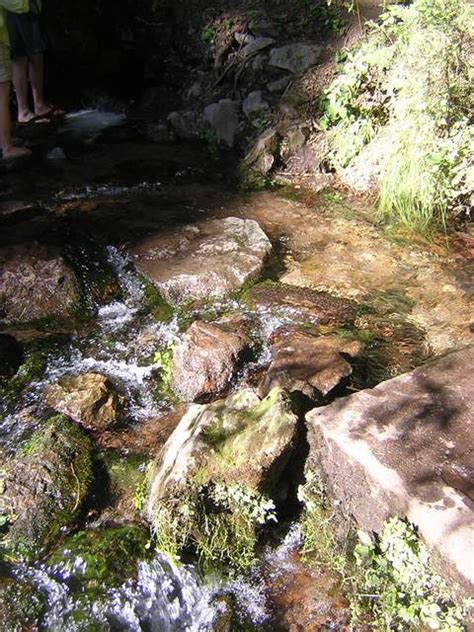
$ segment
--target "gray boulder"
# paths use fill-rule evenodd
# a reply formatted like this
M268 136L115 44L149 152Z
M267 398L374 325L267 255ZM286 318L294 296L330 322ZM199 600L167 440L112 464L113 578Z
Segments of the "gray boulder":
M152 517L156 503L172 492L187 487L198 473L200 483L222 482L228 484L242 484L252 490L269 491L278 479L288 461L296 439L298 419L291 411L291 405L281 389L275 389L263 400L251 389L242 389L226 399L206 405L193 404L183 417L165 445L155 464L147 513Z
M256 221L231 217L223 219L212 219L149 237L132 249L136 268L151 281L169 303L175 305L190 299L216 297L222 297L229 293L242 287L247 281L258 277L272 248L269 240Z
M246 98L243 103L243 110L245 115L249 120L253 120L269 112L269 106L267 102L263 100L263 92L259 90L251 92Z
M230 99L223 99L216 103L211 104L205 107L204 112L204 120L211 128L215 133L218 140L224 143L229 147L234 146L235 137L239 123L238 107L238 103Z
M270 66L285 70L297 75L302 74L317 63L321 54L321 47L313 44L295 43L271 50L269 62Z
M245 158L246 164L260 173L264 175L270 172L275 162L279 148L279 136L275 129L271 128L262 133L255 141Z
M307 416L308 438L310 446L308 468L322 471L327 482L330 494L357 522L363 530L380 531L385 520L392 516L406 517L416 526L438 562L438 571L448 578L454 577L472 593L474 586L474 567L471 554L474 532L474 390L472 378L474 371L474 346L447 355L423 367L385 382L374 388L337 401L326 407L314 409Z
M167 121L175 135L178 139L186 141L193 141L198 140L202 137L203 125L202 118L198 113L193 110L177 112L171 112L168 116Z

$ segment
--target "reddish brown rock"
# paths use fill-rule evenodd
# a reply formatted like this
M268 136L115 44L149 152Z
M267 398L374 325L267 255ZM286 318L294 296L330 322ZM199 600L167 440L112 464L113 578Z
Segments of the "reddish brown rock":
M289 391L300 391L313 400L326 395L352 374L352 366L348 359L357 357L362 352L362 346L360 342L347 340L338 336L317 336L310 332L296 328L286 328L277 333L272 349L272 360L269 368L260 385L260 393L265 394L275 387L282 387Z
M196 320L186 332L182 340L174 349L171 378L171 385L174 392L179 396L189 401L201 401L223 393L227 389L241 362L250 349L250 340L243 334L226 331L215 325Z
M26 322L54 316L67 318L72 312L80 299L79 285L73 271L66 263L59 252L53 247L35 244L22 244L13 247L5 248L0 251L0 320L6 323L17 322Z

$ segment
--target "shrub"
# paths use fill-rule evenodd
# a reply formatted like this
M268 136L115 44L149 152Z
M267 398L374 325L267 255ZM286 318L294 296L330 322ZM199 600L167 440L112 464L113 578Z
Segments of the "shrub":
M375 138L382 139L384 148L381 165L379 206L382 217L426 232L435 224L445 225L447 214L464 213L472 177L474 145L474 134L471 123L474 94L472 87L472 46L474 30L474 9L464 0L416 0L410 7L392 6L384 13L379 24L372 24L364 41L343 59L338 75L324 95L322 126L329 129L332 149L330 158L336 168L346 166Z

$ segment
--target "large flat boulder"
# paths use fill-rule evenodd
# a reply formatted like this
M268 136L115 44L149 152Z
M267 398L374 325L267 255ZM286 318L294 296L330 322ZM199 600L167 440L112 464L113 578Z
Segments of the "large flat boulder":
M274 67L288 71L294 74L298 75L303 73L313 66L319 61L321 54L321 47L313 44L299 43L293 43L272 50L270 54L269 64Z
M136 268L154 284L168 302L175 305L191 299L214 297L218 298L242 287L246 281L258 277L272 248L269 240L256 221L231 217L223 219L214 219L201 222L168 232L151 236L135 246L133 252Z
M420 533L439 561L439 570L449 577L454 577L470 590L474 589L474 567L472 553L474 542L474 385L474 346L448 355L414 371L385 382L374 388L337 401L326 407L316 409L307 414L308 436L310 451L308 468L322 469L332 495L363 529L379 531L387 518L394 515L406 517L419 528Z
M78 281L72 268L67 264L58 250L51 246L36 244L21 244L0 250L0 322L10 323L31 321L53 317L66 318L72 314L80 301L80 291Z

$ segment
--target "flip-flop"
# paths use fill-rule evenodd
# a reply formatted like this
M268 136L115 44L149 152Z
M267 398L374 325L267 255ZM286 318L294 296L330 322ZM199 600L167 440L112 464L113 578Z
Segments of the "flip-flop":
M41 116L36 116L31 119L30 120L25 122L21 122L17 121L16 124L19 128L24 128L22 129L39 124L45 124L50 123L50 119L43 115Z

